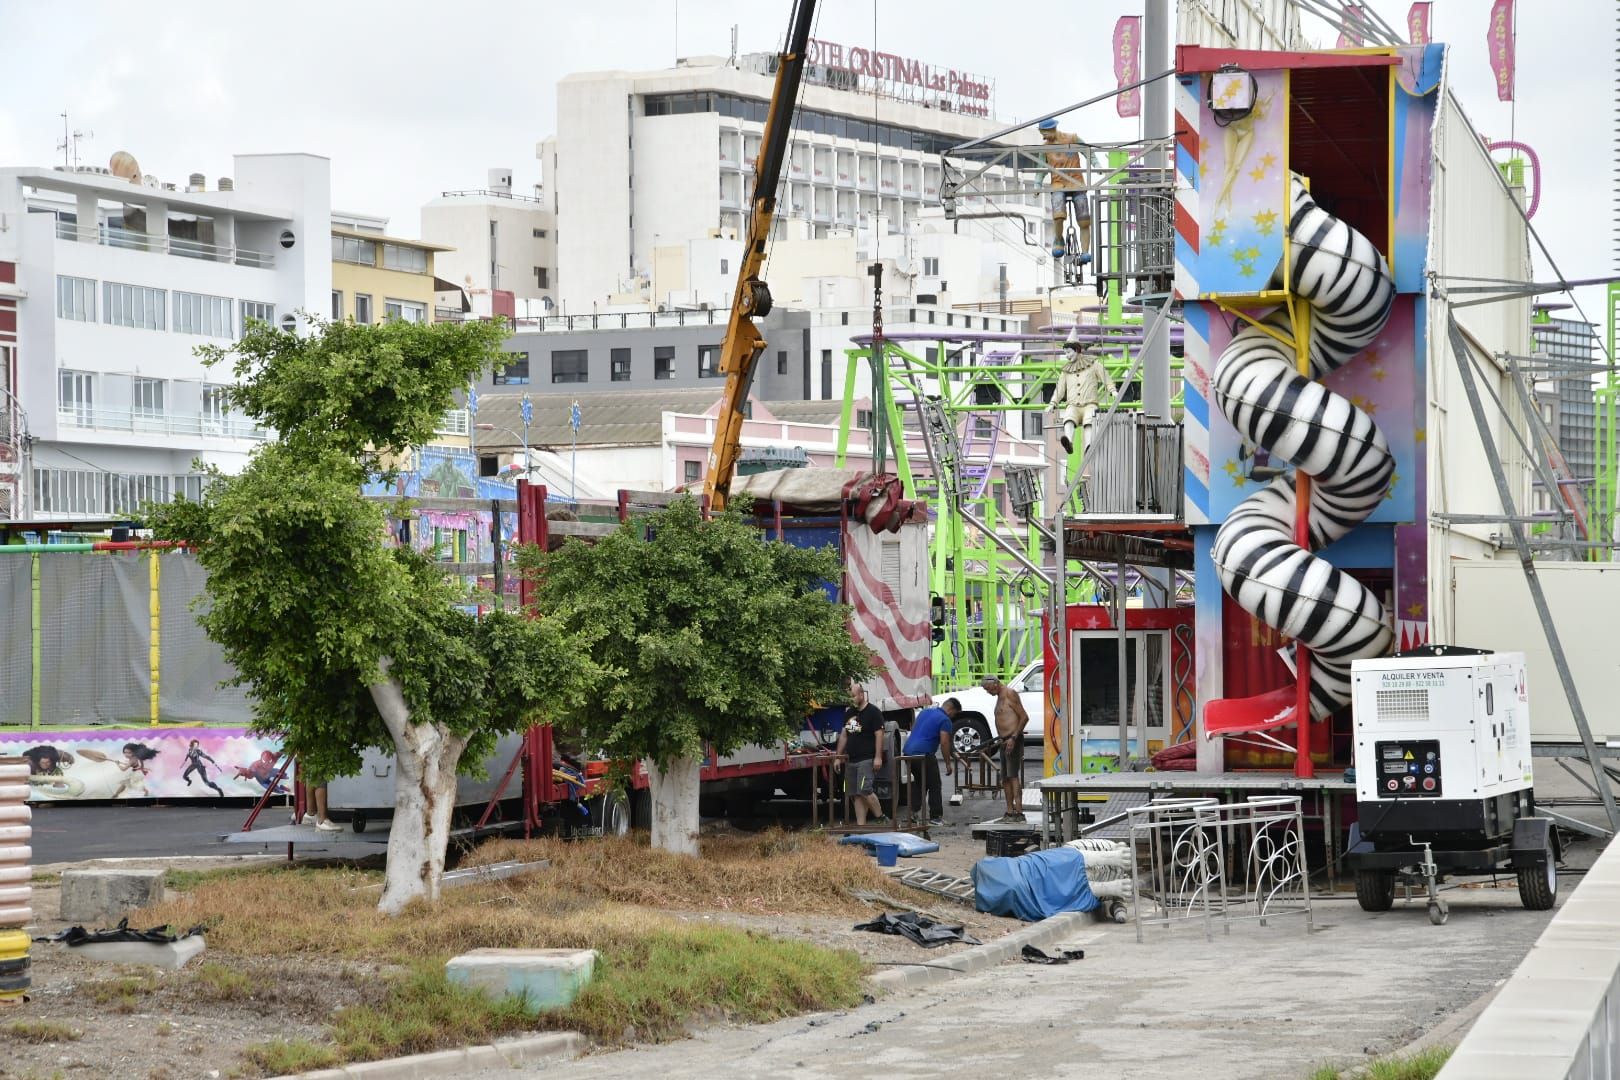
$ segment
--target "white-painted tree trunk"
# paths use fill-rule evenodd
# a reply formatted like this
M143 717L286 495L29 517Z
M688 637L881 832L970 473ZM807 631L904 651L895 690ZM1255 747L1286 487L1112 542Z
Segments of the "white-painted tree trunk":
M651 845L658 849L684 854L698 855L700 772L702 763L696 757L673 759L663 771L650 758L644 762L649 781L652 815L651 830Z
M398 914L413 899L438 900L455 800L459 760L467 742L464 737L450 734L437 725L411 722L411 713L398 680L386 678L368 688L394 741L396 786L394 814L388 842L385 881L379 908L384 914ZM381 666L385 677L391 665L386 657Z

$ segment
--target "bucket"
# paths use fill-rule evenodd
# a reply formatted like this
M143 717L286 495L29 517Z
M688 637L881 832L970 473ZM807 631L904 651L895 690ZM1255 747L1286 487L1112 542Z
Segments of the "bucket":
M878 867L896 867L899 853L899 845L891 843L878 842L873 845L876 856Z

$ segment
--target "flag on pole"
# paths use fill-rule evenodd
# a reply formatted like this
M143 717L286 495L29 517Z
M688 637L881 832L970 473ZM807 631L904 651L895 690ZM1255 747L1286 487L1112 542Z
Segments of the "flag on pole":
M1141 79L1139 52L1141 16L1124 16L1119 18L1114 29L1112 46L1117 87L1124 87ZM1122 92L1116 98L1116 107L1119 117L1134 117L1139 115L1141 108L1141 89L1137 88Z
M1514 18L1514 0L1495 0L1492 6L1487 38L1490 65L1495 79L1499 101L1514 101L1515 63L1515 46L1513 34Z
M579 404L576 399L571 405L570 414L570 425L576 435L581 426L581 412Z
M532 401L526 394L521 401L520 411L523 424L527 426L532 424Z
M1416 2L1411 5L1407 19L1410 40L1412 44L1428 44L1431 40L1430 32L1431 2Z
M469 414L476 416L478 409L478 396L475 386L469 386L467 393L467 407Z
M1360 30L1366 19L1365 12L1361 4L1345 4L1342 16L1346 25L1337 38L1336 48L1361 48L1365 43Z

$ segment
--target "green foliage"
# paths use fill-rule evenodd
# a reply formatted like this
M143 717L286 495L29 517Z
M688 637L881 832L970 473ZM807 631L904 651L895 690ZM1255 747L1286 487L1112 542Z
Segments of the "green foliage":
M508 332L502 321L423 324L392 320L372 325L349 321L322 323L305 318L319 333L302 336L255 321L231 347L205 346L198 351L210 365L230 361L237 384L227 392L232 406L264 422L290 444L317 443L357 458L369 451L395 455L430 441L455 392L506 357L499 347Z
M383 661L401 685L414 723L430 723L469 739L465 760L480 761L499 735L539 720L547 708L577 704L593 681L595 669L554 624L497 612L479 619L456 609L465 592L423 556L387 546L384 509L360 494L378 452L397 452L424 441L453 402L453 391L500 358L498 324L408 324L396 321L374 326L335 323L306 338L256 323L231 350L206 349L210 364L232 357L240 385L231 391L234 404L278 432L236 477L215 475L200 503L178 502L154 508L150 523L158 537L193 543L208 574L208 607L199 617L254 698L257 729L278 734L307 771L318 778L352 774L367 747L390 748L393 743L366 689L382 678Z
M1410 1055L1397 1055L1379 1058L1364 1066L1345 1071L1330 1065L1320 1066L1310 1074L1310 1080L1343 1080L1351 1076L1366 1080L1434 1080L1453 1052L1453 1046L1427 1047Z
M767 744L795 734L815 703L841 698L847 679L869 675L871 656L849 637L846 607L828 601L819 584L840 574L839 559L831 549L816 551L770 541L731 511L704 522L695 501L683 499L650 518L628 523L591 547L573 540L556 552L520 551L518 564L534 577L539 610L587 643L596 665L613 676L597 696L562 712L591 744L618 758L651 758L660 763L701 753L706 742L723 755L750 744Z

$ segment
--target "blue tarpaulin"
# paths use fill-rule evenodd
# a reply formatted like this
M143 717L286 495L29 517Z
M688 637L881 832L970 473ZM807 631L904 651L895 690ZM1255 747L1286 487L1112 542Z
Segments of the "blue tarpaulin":
M977 910L998 915L1010 915L1026 921L1037 921L1065 911L1089 912L1099 904L1089 887L1083 853L1067 846L1005 858L986 858L976 863L972 870Z
M871 848L880 843L895 845L899 850L899 856L906 857L935 852L939 850L939 844L908 833L891 832L885 833L851 834L840 839L839 843L861 845Z

